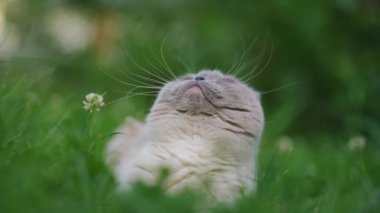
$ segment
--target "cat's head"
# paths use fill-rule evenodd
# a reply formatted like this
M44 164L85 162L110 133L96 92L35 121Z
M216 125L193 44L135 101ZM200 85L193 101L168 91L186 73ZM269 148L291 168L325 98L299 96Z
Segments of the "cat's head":
M164 111L169 114L174 114L190 116L199 116L210 117L217 116L230 125L242 129L248 134L256 134L258 129L260 133L263 126L264 120L259 93L249 87L235 77L221 73L220 71L203 70L195 74L188 74L167 83L163 86L152 110L153 113L156 110Z

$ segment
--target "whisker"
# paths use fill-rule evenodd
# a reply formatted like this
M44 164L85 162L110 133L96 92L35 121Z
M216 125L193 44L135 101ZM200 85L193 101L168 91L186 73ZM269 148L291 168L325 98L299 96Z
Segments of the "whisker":
M267 49L267 39L264 43L264 45L263 49L260 54L260 55L257 56L256 60L259 61L256 66L251 69L250 71L241 77L240 78L242 81L247 82L247 80L251 74L252 74L256 71L259 66L261 66L262 61L262 57L264 57Z
M139 85L128 83L124 81L120 80L112 75L104 71L101 72L105 73L108 76L117 81L120 83L124 84L125 85L132 86L138 88L156 89L160 89L162 87L156 86L149 86Z
M243 70L245 70L249 68L249 70L252 70L252 65L253 67L254 61L249 61L251 62L245 62L243 63L238 67L236 69L237 72L232 73L229 75L232 75L240 79L239 76ZM256 69L257 65L255 65L255 67L253 69Z
M124 71L119 71L123 76L133 81L134 83L132 84L136 83L140 86L145 86L149 87L156 86L156 85L145 82L127 75L127 74L124 73ZM132 86L131 83L129 83L125 82L128 84L131 86Z
M134 88L128 91L128 93L124 92L126 91L120 91L120 90L117 92L126 93L126 95L123 97L109 102L105 105L108 105L120 102L121 101L126 100L135 96L141 95L146 96L150 96L154 97L158 95L159 90L155 91L148 91L132 93L135 90L139 88Z
M250 69L249 73L246 74L240 78L239 79L243 82L247 83L247 81L243 80L246 78L253 72L257 70L257 69L261 64L261 62L257 63L254 67Z
M239 63L238 56L236 53L234 57L233 63L229 69L228 69L226 73L227 75L231 75L232 74L234 69L236 68Z
M234 75L234 71L235 69L238 65L240 60L237 60L238 56L238 54L236 54L234 58L234 62L230 68L227 73L229 75ZM246 51L245 47L245 43L242 35L240 31L239 34L239 39L240 37L241 46L243 47L242 51L243 49L243 56L245 51ZM241 59L241 57L239 58Z
M118 103L122 101L126 101L126 100L135 96L142 95L138 93L139 94L135 94L131 95L116 99L116 100L111 101L106 104L107 106L113 104ZM150 96L154 97L157 95L143 95L146 96Z
M237 59L238 58L237 54L238 56L237 52L234 57L233 63L231 67L230 67L226 73L228 75L234 75L232 74L231 74L237 65L239 63ZM242 47L242 51L244 52L245 50L245 43L243 38L241 32L239 32L239 36Z
M139 68L140 70L144 71L153 76L163 81L164 82L166 82L171 79L170 78L166 78L157 74L157 75L153 73L150 72L139 64L137 63L135 59L134 59L126 48L126 45L125 45L123 40L121 40L122 44L122 49L123 53L127 55L131 60L133 64Z
M131 60L133 64L143 71L157 78L166 82L169 80L167 79L162 76L157 75L151 72L145 68L141 66L141 65L136 62L136 61L125 48L123 50L128 56Z
M142 92L140 93L131 93L130 96L131 97L139 95L142 96L152 96L153 97L157 96L158 93L157 92L155 93L146 93Z
M190 68L190 66L179 56L178 55L178 59L185 68L187 72L192 72L194 69L194 67Z
M162 85L166 83L167 82L162 81L152 78L147 77L140 75L137 74L128 70L128 69L124 64L124 71L125 69L126 73L128 73L136 77L137 78L141 78L139 79L150 81L152 83L156 83L160 85ZM127 76L123 71L123 75L132 79L136 81L135 79L130 77L131 76ZM141 83L140 80L139 82ZM146 82L145 84L147 84Z
M268 59L266 63L263 68L261 68L259 72L258 72L253 76L243 81L247 82L253 79L261 74L268 66L269 65L273 55L274 46L272 42L270 54Z
M242 69L238 69L243 63L245 58L254 45L258 40L259 36L256 36L256 37L251 43L248 48L244 51L239 63L238 64L234 72L233 71L233 75L238 76L240 73Z
M256 66L251 69L250 70L250 71L239 78L243 81L245 81L243 80L249 77L249 75L250 75L256 71L256 70L261 64L262 63L261 58L265 55L267 47L267 40L265 40L263 49L262 49L260 54L256 57L255 61L259 61Z
M126 95L128 94L143 93L147 93L156 94L160 91L158 90L144 91L132 93L134 90L138 89L140 88L134 88L128 91L122 90L117 90L117 92L122 93Z
M155 90L141 91L140 93L144 92L145 93L157 93L161 90L159 89L153 89ZM134 88L130 90L125 94L128 95L133 94L135 90L139 89L141 88Z
M143 67L139 65L138 66L138 67L147 73L165 82L169 81L170 79L169 77L168 79L160 75L156 74L153 73L149 71ZM135 62L134 62L135 64L137 63Z
M177 78L173 73L168 70L167 69L165 66L160 60L154 53L151 49L151 52L156 61L162 66L160 67L162 67L169 72L169 73L171 77L170 78L176 79Z
M269 90L262 92L259 93L262 95L269 94L274 92L282 90L287 88L292 87L300 83L291 83L286 85L285 85Z
M165 42L166 41L168 37L166 37L166 39L165 37L161 43L160 51L161 57L164 63L164 64L168 70L169 71L170 71L175 78L176 80L177 78L177 77L175 73L168 65L166 61L163 53L163 49Z
M129 91L123 90L119 90L121 89L115 91L118 93L120 93L124 95L124 96L129 93ZM157 91L144 91L140 93L146 93L144 92L149 93L157 93Z
M152 67L157 71L163 75L170 81L172 77L173 76L169 76L158 67L151 62L150 61L144 53L144 57L148 64ZM152 50L151 49L151 54L153 54Z
M136 87L128 91L129 92L125 95L129 96L133 91L135 91L136 89L140 89ZM154 91L149 91L150 92L157 92L162 88L157 88L157 91L153 90ZM148 92L148 91L144 91L144 92Z

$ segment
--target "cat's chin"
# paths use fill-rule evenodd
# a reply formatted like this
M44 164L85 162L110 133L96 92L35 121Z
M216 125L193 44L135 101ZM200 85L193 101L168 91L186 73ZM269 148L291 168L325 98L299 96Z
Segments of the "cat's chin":
M176 108L178 112L194 115L196 114L203 115L210 115L214 114L216 110L215 108L210 102L205 95L202 89L199 85L192 85L186 89L183 94L176 103Z
M190 93L191 94L204 96L201 88L199 85L193 85L189 87L186 91L186 93Z
M186 90L183 95L183 98L188 99L189 102L194 102L196 103L204 101L205 97L205 96L201 88L197 85L193 85L187 89Z

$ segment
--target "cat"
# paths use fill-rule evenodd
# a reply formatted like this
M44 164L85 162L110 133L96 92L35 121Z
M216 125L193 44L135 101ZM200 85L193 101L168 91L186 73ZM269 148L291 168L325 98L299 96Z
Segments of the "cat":
M196 189L217 202L231 203L244 194L255 192L256 185L256 164L260 139L264 126L264 116L259 93L246 85L233 76L224 74L217 70L202 70L195 74L188 74L167 83L162 87L144 124L135 120L130 120L119 129L120 134L116 135L109 143L106 152L106 162L111 169L120 186L125 189L138 180L151 184L157 183L160 173L162 167L170 169L170 174L165 183L165 190L169 193L176 193L188 188Z

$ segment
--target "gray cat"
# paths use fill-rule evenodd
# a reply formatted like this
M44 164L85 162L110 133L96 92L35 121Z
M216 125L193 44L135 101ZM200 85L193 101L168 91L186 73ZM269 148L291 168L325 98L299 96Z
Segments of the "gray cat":
M167 192L175 193L187 188L196 189L215 201L231 203L243 193L251 193L255 190L256 164L260 138L264 127L264 117L259 94L232 76L225 75L218 71L204 70L196 74L189 74L165 84L162 88L145 122L129 121L118 130L123 134L116 135L109 143L106 155L106 160L122 188L127 188L138 179L150 184L156 183L162 166L168 168L171 172L164 186Z

